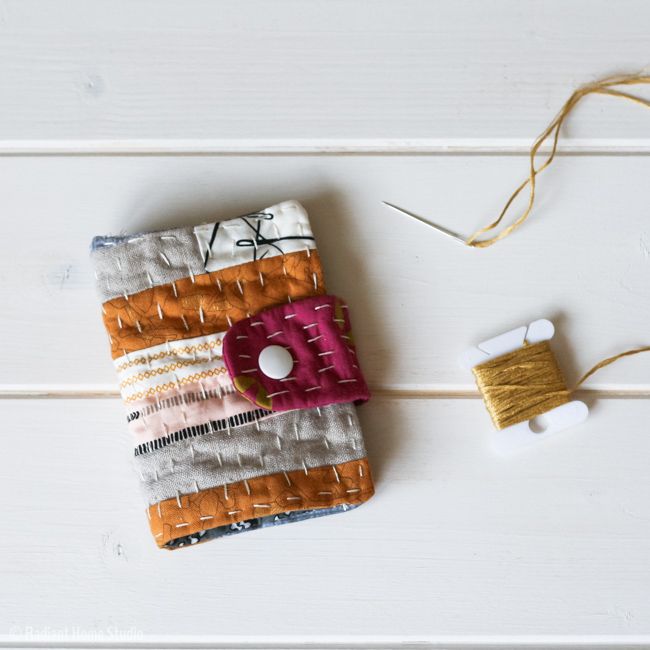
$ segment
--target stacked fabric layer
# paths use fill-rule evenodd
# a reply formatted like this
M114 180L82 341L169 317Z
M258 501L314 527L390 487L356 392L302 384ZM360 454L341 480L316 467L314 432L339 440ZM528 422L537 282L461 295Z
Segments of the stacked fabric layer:
M353 403L367 400L369 395L356 359L346 304L326 294L321 265L306 212L296 201L289 201L257 213L218 223L122 237L95 237L92 252L105 323L135 445L135 460L144 492L151 529L158 546L171 549L233 533L350 509L366 501L374 493L363 440ZM269 347L288 356L289 371L281 373L263 368L261 352Z

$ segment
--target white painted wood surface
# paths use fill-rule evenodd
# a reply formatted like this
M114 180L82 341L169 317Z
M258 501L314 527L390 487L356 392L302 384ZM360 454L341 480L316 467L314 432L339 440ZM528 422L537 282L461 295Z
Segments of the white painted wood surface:
M263 0L241 3L78 0L42 3L37 0L3 0L0 18L0 77L4 94L0 112L0 146L7 151L63 149L94 151L99 143L118 150L227 149L366 146L376 150L386 146L471 147L503 141L508 146L523 145L548 122L573 86L604 75L639 70L650 64L647 30L647 3L642 0L598 1L438 0L363 0L302 3L294 0L275 1L272 8ZM580 109L569 134L585 146L605 146L611 142L635 148L650 146L650 127L639 109L604 98Z
M487 448L490 421L456 356L468 345L532 318L549 315L558 325L557 347L570 382L603 356L650 341L650 221L647 206L650 139L650 111L599 98L587 100L569 124L563 155L541 180L539 202L531 221L506 242L485 251L463 249L379 204L385 198L467 234L492 217L526 171L525 149L576 84L611 73L639 70L650 64L650 6L641 0L550 2L221 2L22 2L0 1L0 359L0 405L5 425L1 512L9 530L0 543L0 647L31 647L43 643L82 647L299 645L391 647L408 643L444 646L650 645L650 439L650 360L628 359L590 379L586 396L594 411L588 423L510 461L495 458ZM287 198L299 198L310 211L331 290L349 300L367 376L377 397L361 410L378 496L354 513L236 537L170 555L154 549L130 464L129 446L87 258L92 235L187 224L239 214Z

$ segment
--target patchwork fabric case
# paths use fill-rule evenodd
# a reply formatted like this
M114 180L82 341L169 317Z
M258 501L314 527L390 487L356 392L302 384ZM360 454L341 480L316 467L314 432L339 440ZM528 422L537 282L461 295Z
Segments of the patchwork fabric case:
M326 293L321 264L305 209L296 201L288 201L254 214L216 223L120 237L96 237L92 243L92 254L105 324L135 447L135 462L144 493L151 530L159 547L173 549L237 532L349 510L371 498L374 488L354 404L368 400L370 394L360 369L350 329L348 309L343 301Z

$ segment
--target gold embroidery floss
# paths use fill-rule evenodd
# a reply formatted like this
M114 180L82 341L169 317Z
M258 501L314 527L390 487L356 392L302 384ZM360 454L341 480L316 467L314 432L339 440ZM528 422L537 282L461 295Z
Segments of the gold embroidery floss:
M496 430L494 446L500 453L510 453L548 436L585 421L588 415L588 407L581 401L572 398L577 388L596 372L623 357L650 351L650 346L641 347L618 354L601 361L583 375L573 388L568 387L559 364L550 346L550 340L554 334L554 326L549 320L542 319L482 342L465 352L463 364L472 370L478 387Z
M542 341L534 344L526 344L517 350L489 360L473 368L472 370L488 411L496 428L500 430L521 422L528 421L570 401L570 392L548 341Z

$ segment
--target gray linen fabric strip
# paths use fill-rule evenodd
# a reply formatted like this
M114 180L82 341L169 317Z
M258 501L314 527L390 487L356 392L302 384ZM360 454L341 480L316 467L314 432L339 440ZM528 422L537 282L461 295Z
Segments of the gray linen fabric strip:
M125 294L129 295L193 275L205 273L204 262L192 226L157 232L138 234L126 237L94 237L91 255L95 268L97 289L103 302Z
M358 460L367 456L355 408L352 404L338 404L322 408L290 411L259 420L259 428L254 424L245 425L226 431L211 433L176 442L164 448L135 456L135 466L141 477L143 490L149 506L166 499L212 487L270 474L306 469Z

